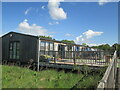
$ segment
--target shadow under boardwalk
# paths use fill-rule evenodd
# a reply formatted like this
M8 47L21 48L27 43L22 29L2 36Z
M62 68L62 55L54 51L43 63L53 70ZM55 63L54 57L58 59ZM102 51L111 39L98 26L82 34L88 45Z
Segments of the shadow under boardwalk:
M118 69L117 67L117 71L116 84L116 90L120 90L120 66Z
M57 69L57 68L62 68L62 69L74 69L74 70L84 70L85 69L85 66L86 68L89 67L89 69L91 69L91 70L98 70L102 68L105 68L106 66L103 65L102 66L99 66L99 65L84 65L84 64L81 64L81 65L74 65L74 64L64 64L64 63L45 63L45 62L41 62L39 64L41 67L48 67L48 68L51 67L51 68L56 68ZM87 67L86 66L87 66Z

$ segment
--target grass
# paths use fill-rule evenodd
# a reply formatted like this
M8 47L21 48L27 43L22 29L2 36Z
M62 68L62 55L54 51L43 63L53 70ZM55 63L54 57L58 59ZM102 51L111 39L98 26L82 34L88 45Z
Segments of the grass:
M77 86L77 88L96 88L98 84L98 81L100 81L102 77L98 75L93 76L91 75L87 77L82 80Z
M38 72L27 69L14 66L8 66L2 65L2 87L5 88L72 88L77 82L78 84L78 81L82 79L81 83L80 81L77 87L80 88L87 88L96 86L98 82L101 78L100 75L93 75L95 76L90 75L85 78L83 78L84 76L85 75L81 73L81 74L67 73L66 73L63 71L57 72L57 71L52 69L50 70L45 70Z

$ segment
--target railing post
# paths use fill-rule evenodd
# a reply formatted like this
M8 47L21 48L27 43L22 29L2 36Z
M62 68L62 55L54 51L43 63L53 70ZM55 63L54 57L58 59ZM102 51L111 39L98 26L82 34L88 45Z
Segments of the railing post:
M56 63L56 59L55 54L53 55L54 65Z
M96 90L104 90L105 88L105 82L106 81L103 80L99 81L99 84Z
M73 56L74 66L76 64L75 60L76 56L76 53L74 51Z
M117 61L116 54L116 50L113 56L112 60L109 65L104 75L97 88L97 90L100 88L105 88L103 89L108 88L115 88L115 84L116 80L115 82L116 78L116 67L117 69L116 64L116 59Z

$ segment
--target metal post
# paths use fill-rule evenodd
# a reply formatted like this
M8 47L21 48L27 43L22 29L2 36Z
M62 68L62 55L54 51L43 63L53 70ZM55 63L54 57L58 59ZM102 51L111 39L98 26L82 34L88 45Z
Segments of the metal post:
M73 55L73 60L75 65L76 64L75 60L76 56L75 58L76 54L75 52Z
M53 60L54 58L54 65L56 62L56 58L54 56Z
M38 62L37 67L37 71L39 71L39 65L40 53L40 42L41 42L39 37L38 42L38 58L37 56Z

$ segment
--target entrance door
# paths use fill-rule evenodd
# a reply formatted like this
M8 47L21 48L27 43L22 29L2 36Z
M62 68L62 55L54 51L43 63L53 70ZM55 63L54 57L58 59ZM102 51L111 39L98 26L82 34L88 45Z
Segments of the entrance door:
M63 45L59 45L58 47L58 51L61 58L65 58L65 46Z
M20 59L20 42L16 41L11 41L9 45L9 59L11 60L16 59Z

